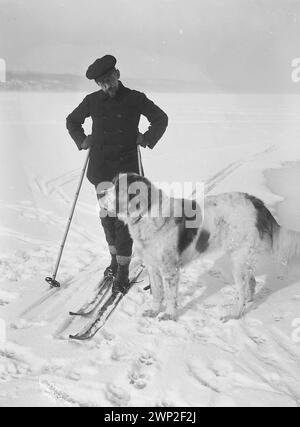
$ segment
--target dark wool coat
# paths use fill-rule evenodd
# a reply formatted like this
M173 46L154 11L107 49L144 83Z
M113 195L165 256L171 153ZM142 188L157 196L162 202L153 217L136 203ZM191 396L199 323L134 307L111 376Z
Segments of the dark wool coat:
M95 185L103 181L111 181L118 172L139 172L136 141L139 133L138 127L141 115L145 116L150 123L149 129L144 135L144 143L152 149L164 133L168 124L168 118L165 113L142 93L125 87L120 81L119 88L115 97L111 98L101 90L87 95L82 102L67 118L67 128L71 136L79 148L86 137L82 126L86 118L92 117L92 145L87 175L89 181Z

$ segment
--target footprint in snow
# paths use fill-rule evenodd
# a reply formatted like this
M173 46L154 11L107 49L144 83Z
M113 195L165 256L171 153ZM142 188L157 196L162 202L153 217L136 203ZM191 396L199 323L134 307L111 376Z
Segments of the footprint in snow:
M128 360L131 358L130 349L125 347L127 346L123 344L119 344L114 347L111 354L111 359L118 362L121 361Z
M154 353L150 351L144 351L139 357L138 359L140 363L147 366L151 366L155 364L157 361L157 360Z
M129 403L131 398L129 393L120 387L117 386L113 384L108 384L105 392L105 396L108 401L115 406L120 407L124 407L128 406Z
M108 329L110 328L107 327L102 330L102 335L104 339L108 342L113 342L116 338L116 337L115 333Z
M144 372L140 369L136 367L135 367L128 373L129 383L132 385L137 389L143 389L147 386L149 378L145 372Z
M157 360L155 354L151 351L146 350L141 353L133 363L131 368L128 374L129 383L137 389L144 389L148 384L155 373L155 369L157 365Z
M31 371L29 366L27 364L11 360L1 360L1 356L0 359L0 380L4 381L8 381L12 379L20 378L30 375Z

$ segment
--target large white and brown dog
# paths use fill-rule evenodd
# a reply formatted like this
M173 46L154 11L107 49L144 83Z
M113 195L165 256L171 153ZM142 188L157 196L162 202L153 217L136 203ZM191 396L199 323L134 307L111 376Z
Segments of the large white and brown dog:
M253 300L256 286L255 269L259 257L264 253L273 253L281 260L287 262L292 258L300 255L300 234L280 227L276 220L261 200L247 194L235 192L206 197L204 203L204 217L198 204L193 205L201 219L197 226L189 227L188 223L191 219L181 210L185 200L168 197L162 190L157 188L146 178L136 174L119 174L114 181L114 185L107 190L99 193L99 202L101 207L116 213L128 226L137 253L149 270L154 307L143 314L154 317L163 312L160 319L176 319L178 286L180 277L180 268L196 258L209 256L215 259L227 254L231 261L233 275L236 288L237 302L234 311L226 318L240 318L244 313L247 302ZM148 189L147 194L140 190L141 184ZM166 306L164 310L164 299Z

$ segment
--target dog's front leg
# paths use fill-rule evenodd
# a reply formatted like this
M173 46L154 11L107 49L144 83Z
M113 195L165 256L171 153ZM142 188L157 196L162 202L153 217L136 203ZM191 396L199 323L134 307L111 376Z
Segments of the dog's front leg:
M177 310L177 298L178 294L179 274L179 267L175 264L170 265L166 262L162 271L163 275L164 288L164 292L166 305L166 310L164 314L160 318L160 320L176 320Z
M159 270L155 267L147 266L148 273L149 273L151 289L153 299L152 302L152 308L144 311L142 316L149 317L155 317L159 314L162 309L163 295L163 282L162 277Z

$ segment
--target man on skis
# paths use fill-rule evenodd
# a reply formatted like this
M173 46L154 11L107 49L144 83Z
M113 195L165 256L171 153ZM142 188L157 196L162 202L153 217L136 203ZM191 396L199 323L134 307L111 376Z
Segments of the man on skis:
M67 117L67 128L72 138L75 142L79 150L91 148L89 164L87 174L89 180L96 188L102 182L112 181L117 174L123 172L131 172L140 173L137 149L137 145L153 149L166 130L168 123L168 116L143 93L125 87L120 80L120 73L116 66L116 57L109 55L99 58L87 69L86 78L94 80L101 89L86 96L79 106ZM104 277L113 277L113 292L126 292L129 286L129 268L132 252L132 241L127 226L117 218L110 217L102 213L100 216L111 256L111 262L104 272ZM141 115L145 116L151 124L144 134L139 133L138 127ZM85 120L88 116L92 118L92 135L86 136L83 127Z

